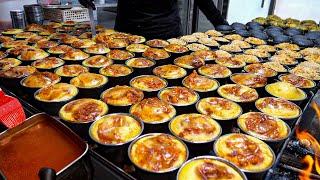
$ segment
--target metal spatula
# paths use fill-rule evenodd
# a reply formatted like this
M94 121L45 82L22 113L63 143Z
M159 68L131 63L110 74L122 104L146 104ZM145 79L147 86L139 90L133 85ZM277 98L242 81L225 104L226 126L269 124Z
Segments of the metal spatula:
M92 37L96 36L96 27L94 18L93 11L92 7L88 7L89 15L90 19L90 23L92 35Z

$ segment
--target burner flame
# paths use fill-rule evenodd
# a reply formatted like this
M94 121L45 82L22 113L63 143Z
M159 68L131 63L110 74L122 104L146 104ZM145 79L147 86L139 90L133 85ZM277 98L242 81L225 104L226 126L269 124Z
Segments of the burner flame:
M310 177L309 177L311 173L313 168L314 161L312 157L313 156L308 155L304 157L302 161L302 163L303 163L307 165L305 169L304 168L303 172L300 173L299 178L301 180L310 180Z
M300 142L302 144L308 148L313 150L313 151L315 155L314 159L309 155L305 156L302 161L303 163L307 165L303 172L301 174L300 172L299 179L302 180L309 180L310 178L310 174L312 173L313 167L314 166L317 173L320 174L320 144L318 140L316 138L306 131L301 131L298 127L296 130L296 136ZM315 111L317 115L319 120L320 120L320 107L317 103L313 102L312 101L311 106Z

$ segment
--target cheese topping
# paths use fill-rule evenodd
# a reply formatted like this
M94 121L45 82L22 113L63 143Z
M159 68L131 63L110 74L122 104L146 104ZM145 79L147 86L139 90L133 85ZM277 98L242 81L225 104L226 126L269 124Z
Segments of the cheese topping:
M237 104L236 103L229 100L223 98L213 97L208 97L210 98L205 98L200 100L196 106L198 111L202 114L204 114L209 116L214 119L221 120L229 120L234 119L239 116L242 112L242 108Z
M191 74L183 79L182 84L188 88L190 88L196 91L203 92L213 91L217 89L219 85L219 84L216 80L208 78L209 77L199 75L196 71L193 71Z
M121 144L126 143L133 140L135 138L142 132L142 128L140 124L137 120L130 116L126 114L110 114L102 117L93 124L90 129L90 134L93 139L98 142L104 144L113 145L117 145Z
M143 99L144 96L143 91L127 86L115 86L115 87L108 89L104 92L102 94L101 99L108 104L115 106L127 106L138 103L139 102Z
M195 114L186 114L180 115L174 118L170 123L170 129L172 133L181 138L187 141L197 143L205 143L213 140L219 136L221 132L221 128L219 124L208 116L194 113Z
M157 98L147 98L136 104L131 107L130 112L133 115L137 117L143 121L143 122L148 123L154 124L166 122L168 121L175 116L176 112L175 108L171 105Z
M160 99L173 105L180 106L187 106L196 103L199 97L197 93L194 91L188 88L182 87L178 87L178 86L176 87L170 87L160 91L159 96Z
M139 167L145 170L153 172L159 172L159 173L171 171L173 169L175 169L182 165L187 158L187 150L186 146L174 137L170 135L164 134L148 134L141 138L137 142L133 143L131 149L129 149L129 155L132 162Z
M257 109L269 115L280 118L286 119L290 119L298 117L301 113L301 111L299 107L295 104L287 100L281 98L267 97L265 98L261 98L259 99L255 102Z
M221 86L218 90L219 95L220 95L223 97L236 102L250 102L255 100L258 99L259 96L256 90L246 86L233 84L228 84Z

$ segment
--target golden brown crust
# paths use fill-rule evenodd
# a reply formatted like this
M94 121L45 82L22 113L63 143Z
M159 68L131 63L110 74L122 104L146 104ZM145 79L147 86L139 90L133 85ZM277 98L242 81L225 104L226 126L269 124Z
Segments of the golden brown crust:
M114 60L120 60L124 61L134 57L134 54L131 53L127 51L123 50L112 50L108 53L108 57Z
M267 83L267 78L262 76L249 73L240 73L238 74L234 74L231 76L231 80L237 84L244 85L253 88L257 88L265 86Z
M232 72L227 67L217 64L206 64L198 69L198 72L203 75L213 78L224 78L230 76Z
M150 40L146 42L146 46L147 45L151 47L158 48L162 48L168 46L169 44L167 41L159 39L152 39L154 40Z
M108 104L115 106L127 106L138 103L139 102L143 99L144 95L142 91L128 86L116 86L114 87L109 89L105 91L102 95L101 99Z
M56 74L49 72L36 72L29 76L25 79L23 80L21 84L26 87L35 88L41 88L46 86L49 85L58 83L60 81L60 77Z
M251 64L244 67L244 70L249 73L252 73L266 77L273 77L277 75L277 72L272 69L266 67L261 64L257 63L255 64Z
M9 69L0 71L0 77L9 78L19 78L29 76L29 75L34 73L35 71L36 73L36 68L35 68L31 66L15 66L17 67L13 67Z
M143 53L143 57L145 57L152 60L159 60L166 59L170 57L170 54L166 51L162 49L153 48L149 48Z
M192 69L201 67L201 66L205 65L205 63L204 59L198 56L194 55L186 55L175 59L174 61L174 65L175 64L184 68Z
M89 71L86 67L79 65L73 64L75 65L65 65L61 67L60 67L54 72L60 76L71 77L77 76L82 73L89 72Z
M39 60L36 61L32 63L32 67L33 66L40 69L51 69L56 68L63 65L64 63L64 61L58 58L54 57L47 57L47 58Z
M100 74L107 76L114 77L126 76L132 73L133 72L132 69L125 65L119 64L113 64L108 66L107 66L101 69L100 70Z

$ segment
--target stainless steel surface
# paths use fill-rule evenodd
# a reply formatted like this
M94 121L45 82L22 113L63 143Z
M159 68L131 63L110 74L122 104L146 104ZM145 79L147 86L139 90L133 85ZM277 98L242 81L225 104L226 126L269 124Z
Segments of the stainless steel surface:
M12 10L14 11L10 11L10 14L12 23L12 27L15 28L19 28L24 29L26 26L26 19L25 14L23 10Z

